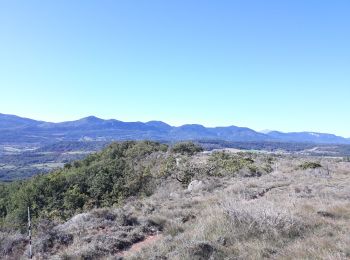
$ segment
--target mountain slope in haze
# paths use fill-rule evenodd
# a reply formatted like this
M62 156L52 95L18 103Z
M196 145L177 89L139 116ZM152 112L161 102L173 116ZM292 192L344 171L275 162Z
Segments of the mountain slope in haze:
M289 142L303 142L324 143L335 143L333 144L342 143L348 143L348 139L331 134L322 133L308 132L300 132L284 133L277 131L272 131L267 134L271 137Z
M60 141L95 140L101 141L124 140L145 140L143 139L172 141L185 140L217 140L246 142L257 141L307 142L329 144L333 143L338 144L350 144L350 140L345 138L329 134L304 132L300 133L284 133L276 131L265 133L258 132L246 127L229 126L227 127L206 127L196 124L188 124L177 127L171 126L161 121L139 122L125 122L113 119L106 120L91 116L83 118L78 120L58 123L43 122L11 115L0 114L0 144L36 143L41 145Z
M1 114L0 112L0 130L13 130L23 128L25 127L36 126L44 122L41 121L38 121L26 118L20 117L13 115Z

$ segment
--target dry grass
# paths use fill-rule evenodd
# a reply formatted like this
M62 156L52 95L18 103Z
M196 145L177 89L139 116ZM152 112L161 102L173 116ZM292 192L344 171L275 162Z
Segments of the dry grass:
M184 226L184 232L171 236L164 237L163 241L144 249L129 259L262 259L266 258L279 259L350 259L350 203L350 164L337 161L333 159L322 159L322 165L327 164L331 175L325 174L322 169L312 170L296 170L297 166L302 164L303 158L278 158L278 167L276 171L258 178L239 178L212 180L218 188L208 192L204 190L199 194L185 195L185 199L200 201L191 209L196 217L190 224ZM204 253L199 255L200 247Z
M7 259L19 259L24 252L25 251L25 247L27 243L27 239L23 234L17 233L12 234L5 232L0 232L0 258L2 259L6 258Z
M301 169L297 167L310 159L290 156L278 156L273 159L273 172L257 177L245 177L238 175L231 177L210 178L200 174L195 177L204 181L204 188L195 192L189 192L173 179L165 180L152 196L139 200L130 200L124 207L117 209L101 209L78 215L65 223L52 227L50 232L36 234L35 254L38 259L115 259L122 257L126 259L262 259L350 259L350 163L330 158L311 158L319 162L324 168L316 169ZM155 243L145 243L133 252L120 256L120 252L126 250L137 243L154 234L163 234ZM265 165L266 155L254 155L255 161ZM197 164L205 165L206 156L199 156ZM2 248L5 243L1 242Z

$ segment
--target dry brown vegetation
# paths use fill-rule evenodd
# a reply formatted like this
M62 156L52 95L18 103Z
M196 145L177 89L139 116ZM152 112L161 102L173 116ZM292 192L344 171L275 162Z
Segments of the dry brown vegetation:
M210 159L211 155L200 154L186 159L187 166L197 170L189 177L202 181L203 185L195 191L189 192L184 185L173 178L165 178L151 196L142 198L130 198L123 207L98 209L77 215L65 223L56 224L43 221L34 236L35 259L200 259L350 259L350 163L336 158L319 158L250 154L243 155L245 161L252 157L255 162L253 170L250 164L231 174L225 173L225 166L211 174L206 171L215 169ZM1 254L9 259L18 259L21 254L23 259L28 249L25 236L18 234L7 236L0 237ZM318 163L323 167L299 167ZM265 169L269 165L271 169Z

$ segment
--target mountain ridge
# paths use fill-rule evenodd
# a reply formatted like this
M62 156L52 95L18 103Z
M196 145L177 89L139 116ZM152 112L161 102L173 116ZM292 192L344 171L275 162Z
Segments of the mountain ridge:
M332 134L312 132L296 132L284 133L279 131L259 132L247 127L232 126L216 127L206 127L200 124L186 124L179 126L172 126L162 121L136 122L125 122L114 119L102 119L95 116L89 116L77 120L53 123L0 113L0 144L11 143L48 143L58 141L93 140L113 141L114 140L141 140L146 139L171 141L188 140L197 140L201 139L208 140L240 141L244 142L257 141L278 141L304 143L337 144L350 144L350 138L346 138Z

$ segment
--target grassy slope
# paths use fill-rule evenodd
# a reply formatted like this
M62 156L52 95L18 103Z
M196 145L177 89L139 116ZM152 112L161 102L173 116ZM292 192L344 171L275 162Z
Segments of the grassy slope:
M309 158L268 156L261 154L249 154L229 155L220 153L212 155L183 156L166 153L156 145L134 144L123 151L124 160L132 162L134 167L130 176L138 176L140 172L146 172L153 177L147 181L141 180L143 184L150 184L147 195L144 190L134 190L138 197L123 196L123 203L118 206L96 209L88 211L89 202L80 211L87 211L65 221L52 219L37 221L34 236L34 251L37 257L47 258L72 259L81 258L86 259L107 258L114 259L131 246L151 236L161 234L157 242L145 244L143 248L132 252L125 251L122 257L130 259L224 259L228 257L239 259L260 259L264 258L285 259L345 259L350 257L349 243L350 219L350 163L332 159L321 159L316 161L324 167L313 169L302 169ZM10 235L3 230L0 237L0 243L3 254L17 258L26 251L26 241L23 235L11 231ZM199 190L190 192L174 178L174 174L183 179L188 175L193 179L200 179L205 183ZM77 169L85 169L80 173L85 176L92 169L81 165L49 176L68 176L77 174ZM114 150L107 150L96 156L95 164ZM63 203L62 211L66 217L75 214L65 208ZM182 157L177 166L173 166L173 156ZM91 196L87 201L95 199ZM143 163L135 165L136 161Z

